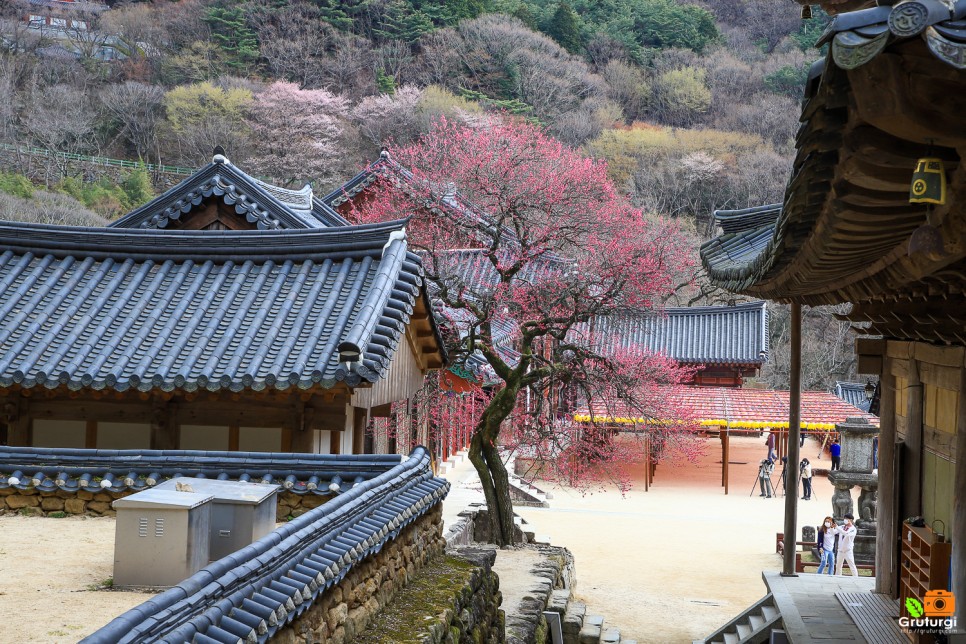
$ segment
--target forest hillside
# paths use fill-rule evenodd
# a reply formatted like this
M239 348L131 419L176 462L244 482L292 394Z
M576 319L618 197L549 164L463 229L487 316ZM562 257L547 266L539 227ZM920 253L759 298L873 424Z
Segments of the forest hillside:
M0 4L0 188L0 217L90 225L118 215L149 199L153 189L144 167L128 172L120 182L86 176L66 164L38 179L36 157L22 151L31 148L192 168L208 162L216 145L247 171L284 186L312 183L317 192L327 192L358 171L389 141L402 144L416 139L440 118L483 127L493 119L516 117L536 122L564 143L609 163L609 174L635 205L653 214L677 219L698 245L708 234L711 211L780 202L789 174L803 86L809 64L820 55L813 45L829 18L818 9L806 20L796 4L771 0L308 0L195 0L91 3L78 1L8 0ZM851 333L825 310L808 313L805 387L826 388L855 375ZM773 356L761 379L773 386L787 386L787 311L772 306ZM724 303L735 296L711 289L699 276L667 304Z

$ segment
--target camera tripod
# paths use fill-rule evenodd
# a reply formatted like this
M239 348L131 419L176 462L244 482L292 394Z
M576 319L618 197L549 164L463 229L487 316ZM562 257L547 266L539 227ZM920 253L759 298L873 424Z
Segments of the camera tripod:
M756 475L750 492L749 497L753 496L755 491L756 487L760 487L760 480L761 464L759 467L759 471ZM771 496L777 496L772 480L774 475L773 472L768 478L768 486L771 492Z

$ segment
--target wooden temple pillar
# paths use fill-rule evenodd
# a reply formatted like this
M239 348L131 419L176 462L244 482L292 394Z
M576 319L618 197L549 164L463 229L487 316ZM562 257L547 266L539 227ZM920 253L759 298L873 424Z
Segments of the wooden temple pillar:
M954 619L962 630L966 624L966 362L960 368L960 382L958 398L958 411L956 431L956 470L953 492L953 511L951 535L951 589L955 597L961 598L956 604Z
M883 342L883 350L879 389L880 395L880 426L878 464L878 486L876 519L878 526L875 567L876 573L876 583L875 592L893 596L897 590L897 570L896 566L898 546L897 498L898 494L895 467L896 441L896 379L892 372L892 362L885 354Z
M802 340L801 335L802 319L801 304L793 301L790 306L791 310L790 377L789 406L789 427L787 447L787 467L797 468L800 447L799 443L801 411L801 372ZM785 480L785 503L784 546L782 576L797 576L795 568L797 520L797 469L787 473Z
M353 424L352 437L352 454L365 454L365 432L368 420L367 410L356 407L352 407L352 420Z
M922 516L922 473L923 451L923 384L920 378L919 362L911 354L907 362L908 368L906 423L906 433L902 458L903 484L900 494L900 517Z
M722 484L725 494L727 495L729 491L729 470L730 448L730 433L727 427L725 427L720 429L719 434L721 440L722 452Z
M162 400L156 400L152 406L151 412L150 435L150 448L157 450L174 450L179 449L180 439L180 428L174 403Z
M301 401L294 407L290 427L283 427L283 434L286 428L290 430L290 452L309 453L314 452L314 440L313 423L315 411L313 407L304 405Z

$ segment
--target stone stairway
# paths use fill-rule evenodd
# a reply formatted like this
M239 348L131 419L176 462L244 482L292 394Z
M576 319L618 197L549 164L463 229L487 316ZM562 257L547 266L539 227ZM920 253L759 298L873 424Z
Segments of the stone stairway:
M758 644L768 641L772 630L782 627L781 615L775 605L771 592L706 638L693 641L693 644Z
M521 478L515 474L515 457L503 451L502 456L507 473L514 504L538 507L549 507L548 501L552 498L552 494L541 489L529 482Z
M562 626L563 644L636 644L636 640L622 639L619 629L605 622L604 616L588 615L585 603L573 600L570 589L559 589L553 591L551 598L546 610L550 612L555 612L561 615ZM548 633L547 643L553 642Z

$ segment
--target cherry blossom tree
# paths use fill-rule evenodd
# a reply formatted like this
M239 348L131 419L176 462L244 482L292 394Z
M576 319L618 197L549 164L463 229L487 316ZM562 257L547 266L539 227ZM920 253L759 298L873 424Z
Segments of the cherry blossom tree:
M250 117L253 134L253 153L249 163L254 172L268 177L286 186L301 181L321 180L324 184L333 179L344 155L340 152L339 141L343 134L344 122L348 112L348 100L323 89L300 89L295 83L277 82L255 96Z
M656 384L680 382L682 375L674 366L651 356L617 356L592 332L593 320L651 310L671 288L688 257L675 224L646 216L629 205L607 178L605 164L583 157L530 124L506 119L485 128L470 128L442 120L415 144L389 149L399 171L389 174L369 200L357 205L354 215L361 222L411 216L407 230L411 245L420 253L439 310L458 331L447 349L457 364L479 356L498 383L476 417L468 454L479 475L488 505L492 539L503 546L513 543L513 515L501 446L523 444L540 445L541 455L566 460L580 450L561 417L566 409L564 398L617 400L634 414L667 420L674 411L660 408L653 393ZM597 448L599 460L626 458L619 450Z

